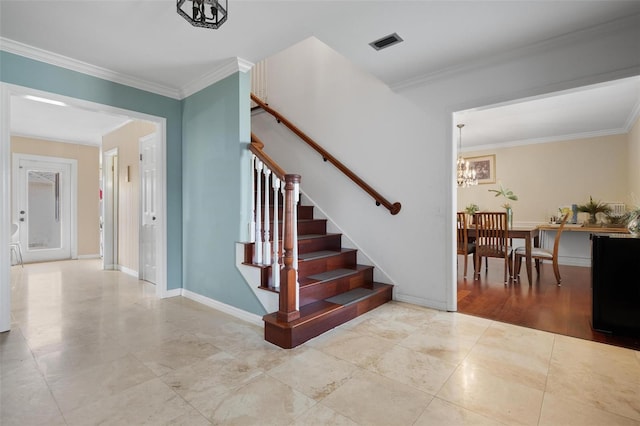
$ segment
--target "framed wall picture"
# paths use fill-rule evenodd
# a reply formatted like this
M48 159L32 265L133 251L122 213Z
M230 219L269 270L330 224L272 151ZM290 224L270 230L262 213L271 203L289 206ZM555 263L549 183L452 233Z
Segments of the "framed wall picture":
M482 156L466 158L467 162L468 160L471 168L475 168L478 181L479 184L492 184L496 182L495 161L495 155L485 155L487 156Z

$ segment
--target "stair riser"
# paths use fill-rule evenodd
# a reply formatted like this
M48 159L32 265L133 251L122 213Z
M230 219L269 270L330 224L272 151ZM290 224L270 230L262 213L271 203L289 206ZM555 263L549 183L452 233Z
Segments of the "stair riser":
M301 278L335 269L355 267L357 260L355 251L347 251L349 252L338 253L335 255L318 259L299 261L298 266L298 274Z
M264 335L266 340L280 347L287 349L293 348L337 326L345 323L391 300L392 298L392 286L368 298L353 304L341 307L340 309L330 312L323 316L301 324L292 326L284 326L274 321L272 315L268 315L264 317L265 323Z
M311 303L329 298L353 289L360 287L370 287L373 279L373 268L362 271L360 271L355 275L353 275L326 282L304 286L300 288L300 298L299 303L301 307Z
M326 235L326 236L308 239L300 239L298 242L298 253L302 254L307 253L318 251L327 250L333 250L338 251L341 247L341 237L338 233L333 235Z

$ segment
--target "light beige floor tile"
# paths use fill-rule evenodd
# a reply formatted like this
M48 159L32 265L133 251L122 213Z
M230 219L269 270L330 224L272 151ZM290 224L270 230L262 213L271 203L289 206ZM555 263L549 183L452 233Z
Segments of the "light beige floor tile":
M336 357L350 362L363 368L368 368L376 362L382 355L393 347L393 344L386 340L373 336L360 334L347 330L333 330L308 342L308 345Z
M435 357L399 346L395 346L390 351L386 352L368 368L371 371L382 375L386 377L408 385L433 395L435 395L456 369L456 365Z
M95 401L115 394L131 387L155 378L154 374L132 355L128 355L110 362L95 366L94 368L82 370L78 373L69 373L55 380L49 380L50 388L62 412L66 413Z
M432 396L392 380L364 370L360 370L349 380L326 397L321 403L326 406L360 424L371 425L412 425L428 405L431 400Z
M355 426L359 425L350 419L319 403L314 406L298 417L290 424L293 426Z
M482 426L499 426L504 424L495 420L483 416L461 407L438 398L434 398L413 426L440 426L459 425Z
M214 424L235 425L279 425L291 423L299 416L316 404L314 400L266 375L262 375L228 395L217 408L210 419Z
M509 424L520 424L533 425L537 424L542 403L543 391L524 385L516 381L511 381L498 377L490 370L486 370L470 364L462 364L454 373L437 395L440 398L487 417Z
M556 395L547 393L544 398L539 425L544 426L569 425L584 426L621 425L636 426L640 425L640 421L634 420L596 408L596 407Z
M558 363L555 359L551 365L547 381L546 392L590 405L594 407L640 421L640 383L629 376L630 381L619 379L619 374L615 373L611 376L593 372L586 368L580 367L580 358L576 357L573 365L568 362ZM599 362L608 363L608 358L601 358Z
M166 340L159 344L142 351L134 352L134 356L158 376L162 375L179 368L193 364L221 351L218 347L214 345L212 339L207 335L186 333L179 335L172 339Z
M412 334L405 339L399 342L398 345L430 356L435 357L452 364L457 364L465 358L476 344L477 339L452 335L448 335L440 329L427 327Z
M372 317L351 328L350 331L361 334L370 335L374 337L386 340L392 343L395 343L404 339L419 328L409 323L405 323L388 319L381 317Z
M635 351L628 349L565 336L557 336L552 357L552 365L563 365L565 371L569 369L576 374L588 372L594 374L610 377L617 380L631 381L640 385L640 368Z
M554 339L552 334L502 323L492 323L469 353L463 362L467 365L473 365L490 370L496 375L508 380L518 381L523 384L544 391L550 362Z
M0 382L0 424L4 426L15 425L64 425L65 423L61 413L45 381L38 370L34 367L28 369L24 368L14 370L10 373L5 375Z
M110 339L106 339L94 344L88 344L65 346L64 343L60 350L52 352L48 352L39 357L35 352L37 364L47 380L54 380L66 374L71 374L89 368L95 367L122 357L128 353L128 349L120 345L116 340Z
M309 349L289 359L277 367L268 371L268 375L279 380L311 398L319 401L339 387L350 378L357 367L347 361L341 360L314 349Z
M65 414L68 425L86 425L90 424L113 425L154 425L168 423L191 413L194 409L189 405L166 385L156 378L125 390L119 393L84 406Z
M218 352L212 356L196 363L178 369L168 373L161 378L165 383L206 417L210 419L220 403L233 392L262 374L261 370L252 367L244 361L224 352Z
M434 317L438 314L438 311L420 306L395 301L391 301L367 313L367 315L362 317L366 319L384 319L388 321L397 322L410 325L419 328L424 326L431 322Z

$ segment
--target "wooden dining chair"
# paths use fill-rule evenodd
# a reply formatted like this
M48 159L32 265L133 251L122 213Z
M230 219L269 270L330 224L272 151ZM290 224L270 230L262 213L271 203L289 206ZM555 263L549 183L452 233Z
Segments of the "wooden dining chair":
M480 279L480 268L482 257L492 257L504 259L504 283L507 284L512 271L512 264L511 262L512 250L509 244L509 238L507 224L507 214L504 212L479 212L474 214L476 239L475 244L475 274L476 279Z
M468 255L475 253L475 243L469 241L468 237L467 216L466 212L457 212L457 255L464 255L464 278L467 277ZM474 272L475 270L475 261L474 263Z
M552 251L537 247L532 248L531 254L531 258L535 260L536 272L539 277L540 273L539 266L541 260L551 260L553 265L554 272L558 286L561 286L561 278L558 263L558 253L560 238L570 213L566 213L561 222L556 234ZM514 270L518 281L522 261L522 257L526 256L525 247L519 247L514 250L515 260Z

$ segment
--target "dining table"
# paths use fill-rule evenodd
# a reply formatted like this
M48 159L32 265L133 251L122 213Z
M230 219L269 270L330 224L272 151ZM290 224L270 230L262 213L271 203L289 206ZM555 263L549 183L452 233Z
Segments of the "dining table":
M515 226L508 229L508 239L524 239L527 277L529 284L533 284L532 277L532 257L531 255L533 247L538 247L539 243L539 237L540 231L537 225L531 226ZM475 238L475 227L468 227L468 238Z

